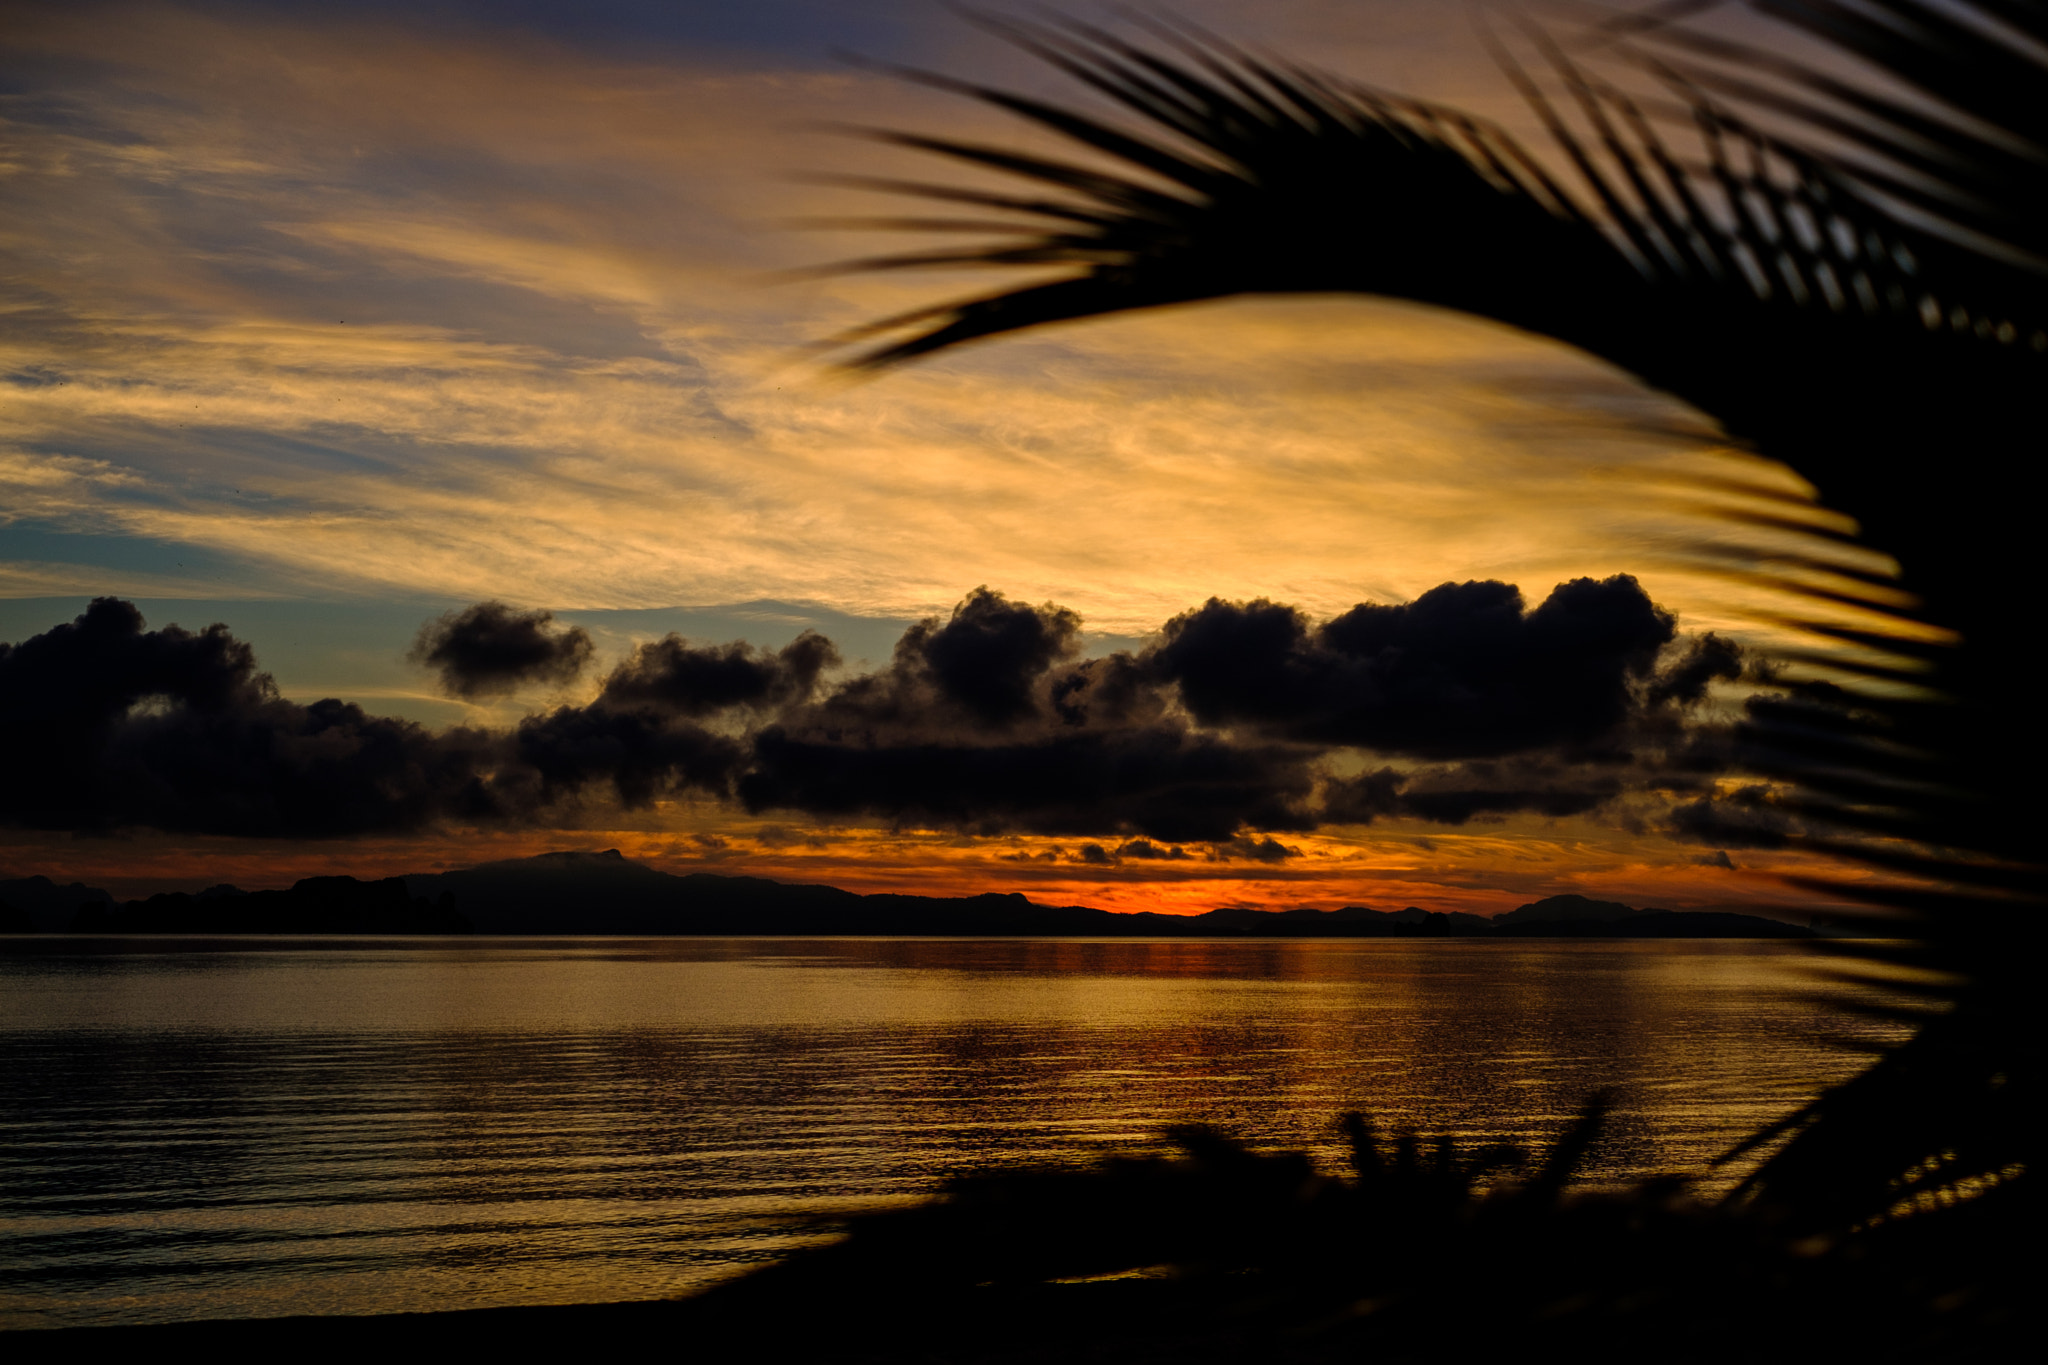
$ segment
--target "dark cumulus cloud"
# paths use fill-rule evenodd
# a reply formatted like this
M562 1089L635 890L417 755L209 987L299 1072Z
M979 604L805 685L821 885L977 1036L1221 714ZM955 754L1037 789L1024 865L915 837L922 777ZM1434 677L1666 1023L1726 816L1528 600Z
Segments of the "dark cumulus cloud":
M827 638L808 630L778 652L755 648L742 643L694 646L676 633L642 645L608 675L598 697L586 706L562 706L545 715L527 718L516 728L515 747L518 758L539 779L544 797L556 800L605 783L624 806L645 807L673 790L695 790L724 797L750 762L750 746L744 739L705 724L730 712L772 714L810 700L824 672L840 663L839 653Z
M1116 857L1145 861L1175 862L1192 861L1194 856L1179 846L1170 845L1162 846L1149 839L1139 838L1127 841L1115 851Z
M633 708L698 718L736 707L765 711L809 699L823 672L842 662L833 642L808 629L789 645L774 653L735 642L720 646L694 646L673 632L661 640L642 645L608 676L600 703L615 710Z
M1838 798L1854 790L1853 775L1876 724L1840 686L1821 680L1787 681L1766 670L1757 670L1770 687L1745 697L1740 717L1731 725L1690 735L1672 749L1674 759L1702 778L1692 798L1670 808L1662 824L1665 832L1680 840L1719 848L1715 856L1726 859L1726 849L1777 849L1812 831L1806 817L1784 791L1764 783L1720 784L1707 779L1717 774L1750 772L1782 764L1785 746L1809 759L1843 765L1828 779ZM1900 760L1893 754L1886 761L1895 765ZM1939 780L1930 768L1923 775ZM1883 795L1866 790L1862 796Z
M1546 754L1436 766L1404 771L1388 766L1353 777L1329 781L1324 791L1324 815L1331 822L1368 824L1379 818L1404 818L1455 827L1481 818L1528 812L1556 818L1585 814L1617 799L1646 776L1633 749L1624 756L1603 753L1598 760L1568 759ZM1671 774L1658 773L1667 782Z
M844 681L820 706L804 712L803 723L834 734L846 733L991 738L1046 717L1048 680L1055 666L1077 655L1080 617L1064 607L1015 603L984 587L976 588L945 618L929 617L912 625L897 643L890 664L877 672Z
M543 610L519 611L501 602L487 601L447 613L422 627L408 655L410 661L436 671L446 692L467 698L506 694L529 682L568 684L580 675L594 656L594 644L582 627L556 628L552 613Z
M1302 855L1300 849L1283 844L1270 836L1261 838L1247 835L1240 835L1213 847L1218 860L1244 859L1271 864L1277 864Z
M1226 840L1245 825L1277 829L1310 829L1314 775L1293 746L1207 732L1172 714L1157 680L1128 655L1079 662L1080 617L1063 607L1013 602L983 586L968 595L947 618L931 617L906 630L886 668L847 681L814 704L788 709L754 736L752 765L737 783L737 796L752 811L789 810L976 831L1085 835L1133 833L1173 842Z
M1189 712L1207 726L1249 725L1300 740L1430 758L1492 756L1601 738L1611 733L1641 705L1641 684L1653 676L1660 653L1676 638L1675 619L1655 606L1631 576L1580 580L1562 585L1532 611L1513 585L1497 582L1445 584L1404 605L1364 605L1317 625L1297 609L1266 601L1231 603L1214 600L1169 622L1151 658L1161 677L1174 681Z
M897 647L897 660L921 671L937 692L981 723L1005 725L1038 711L1038 682L1055 663L1074 656L1081 622L1076 613L1050 604L1036 608L1008 602L983 586L971 593L943 624L933 617L910 628Z
M1779 806L1778 793L1766 785L1748 785L1727 793L1708 793L1672 809L1669 823L1672 833L1691 842L1745 849L1777 849L1790 843L1798 829L1794 819Z
M1742 652L1735 644L1710 632L1691 641L1684 650L1652 679L1645 699L1652 707L1672 703L1688 707L1704 700L1709 686L1716 681L1735 681L1744 675L1745 662Z
M739 781L738 794L751 810L793 810L833 817L880 817L905 825L939 826L982 833L1113 834L1128 830L1170 842L1223 840L1244 827L1307 831L1317 823L1308 806L1316 778L1304 755L1281 745L1239 742L1169 724L1076 733L1050 730L998 743L963 742L958 738L879 738L801 724L768 729L755 738L754 767Z
M9 780L0 786L0 818L19 826L90 831L141 825L170 831L269 836L330 836L410 829L444 818L495 818L506 813L507 794L492 781L503 754L499 737L461 728L435 734L407 721L375 717L336 699L301 705L282 699L248 647L219 624L194 633L172 625L152 632L132 603L101 597L75 620L16 645L0 645L0 750L7 752Z
M671 793L691 789L724 796L749 758L746 743L735 737L643 707L616 708L599 704L586 707L563 707L545 715L522 720L513 737L513 751L518 764L538 779L543 801L552 804L572 798L593 787L607 787L627 808L642 808Z
M641 806L688 793L752 810L997 834L1073 836L1113 863L1225 858L1277 864L1300 854L1273 836L1392 818L1447 825L1520 813L1571 817L1653 790L1672 808L1663 826L1677 836L1751 848L1780 835L1765 795L1716 796L1713 776L1740 762L1740 729L1701 716L1711 684L1743 675L1741 651L1715 636L1686 637L1628 576L1564 583L1533 608L1507 583L1446 584L1405 605L1363 605L1322 623L1283 603L1211 601L1168 622L1144 649L1082 658L1079 617L1058 605L1015 602L985 587L905 632L885 667L846 677L832 642L810 631L777 650L668 637L640 645L611 669L590 701L531 715L509 730L432 732L337 701L287 702L227 628L147 630L132 605L102 598L79 620L0 651L1 728L26 777L0 799L5 820L54 828L150 827L246 834L341 835L445 821L538 820L572 802ZM419 657L471 689L581 671L590 642L539 614L482 602L423 631Z
M1093 841L1081 844L1070 861L1091 866L1110 867L1119 865L1128 860L1140 862L1224 862L1247 860L1269 864L1278 864L1303 855L1299 848L1284 844L1275 838L1241 834L1228 839L1210 843L1199 855L1177 845L1163 845L1146 838L1130 839L1111 849ZM1040 861L1056 862L1067 860L1062 849L1056 847L1043 855L1008 855L1011 861Z
M1245 830L1304 831L1324 823L1406 818L1447 825L1527 811L1561 818L1598 809L1644 781L1647 765L1669 767L1711 682L1740 674L1740 650L1713 635L1680 641L1674 620L1629 576L1564 583L1532 609L1512 584L1446 584L1405 605L1363 605L1322 624L1281 603L1212 601L1169 622L1145 650L1077 660L1078 620L1062 608L1015 603L980 588L946 619L931 618L905 634L888 668L848 682L813 706L790 709L761 730L736 794L749 807L957 828L1226 844ZM1338 751L1361 751L1426 762L1422 768L1382 766L1348 779L1329 776L1325 762ZM1275 844L1234 854L1273 861L1283 856Z

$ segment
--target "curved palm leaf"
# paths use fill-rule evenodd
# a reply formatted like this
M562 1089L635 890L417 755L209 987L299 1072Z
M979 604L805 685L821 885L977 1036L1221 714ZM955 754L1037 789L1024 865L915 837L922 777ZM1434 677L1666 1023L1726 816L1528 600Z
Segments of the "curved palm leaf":
M2048 359L2048 13L2030 0L1931 5L1920 0L1758 0L1757 8L1862 62L1871 80L1852 79L1743 47L1687 23L1702 4L1593 18L1568 42L1514 20L1498 53L1578 178L1570 189L1499 129L1453 111L1256 56L1193 30L1155 26L1150 46L1072 22L984 22L1124 110L1128 125L975 85L908 73L1004 109L1084 150L1088 164L937 137L883 134L896 143L1024 182L1016 194L897 184L882 188L998 211L993 243L852 263L868 270L965 263L1054 271L1050 278L889 318L848 337L856 368L880 369L966 342L1045 324L1241 293L1362 292L1455 308L1568 342L1688 401L1809 480L1873 542L1898 556L1924 608L1909 616L1889 586L1817 557L1838 585L1817 595L1856 602L1891 620L1855 641L1892 657L1852 667L1850 691L1812 686L1750 711L1743 766L1779 782L1818 845L1886 871L1888 882L1833 883L1900 940L1853 949L1863 970L1920 980L1946 1010L1866 1074L1754 1139L1756 1146L1793 1134L1752 1176L1740 1196L1802 1227L1844 1229L1917 1200L2013 1180L2032 1165L2040 1067L2025 948L2046 898L2038 847L2048 736L2032 683L2031 590L2039 515L2030 494ZM1894 683L1928 669L1935 687L1900 698ZM1965 649L1928 642L1928 620L1961 633ZM1647 77L1656 94L1630 95L1609 69Z

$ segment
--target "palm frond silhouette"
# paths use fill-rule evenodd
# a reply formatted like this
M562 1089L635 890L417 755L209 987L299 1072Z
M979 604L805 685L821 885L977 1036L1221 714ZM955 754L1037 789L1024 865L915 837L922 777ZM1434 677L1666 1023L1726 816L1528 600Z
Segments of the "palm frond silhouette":
M1038 271L1019 285L898 315L843 338L858 369L881 370L974 340L1122 311L1251 293L1364 293L1453 308L1566 342L1689 402L1741 441L1795 469L1900 564L1918 606L1902 610L1894 585L1814 550L1751 570L1792 589L1794 568L1829 572L1817 599L1860 606L1881 624L1861 632L1806 619L1809 632L1864 651L1832 659L1836 678L1751 704L1740 757L1805 824L1807 842L1877 872L1828 884L1889 937L1845 944L1846 964L1922 996L1919 1032L1859 1076L1750 1140L1766 1156L1721 1210L1795 1237L1859 1235L1935 1205L1969 1204L1971 1219L2017 1213L2031 1197L2041 1079L2031 946L2045 886L2038 846L2048 734L2034 679L2035 486L2048 355L2048 8L2028 0L1756 0L1755 8L1831 57L1826 69L1701 28L1698 2L1630 13L1576 12L1552 30L1507 11L1489 11L1499 63L1546 125L1563 166L1554 172L1502 130L1454 110L1356 85L1177 24L1145 21L1142 40L1068 20L981 20L1122 111L1105 117L927 73L904 73L1004 109L1086 152L1075 161L941 137L886 132L888 141L1016 182L1012 192L891 181L873 186L977 210L992 240L851 263L875 271L967 264ZM959 231L961 222L908 217L896 227Z

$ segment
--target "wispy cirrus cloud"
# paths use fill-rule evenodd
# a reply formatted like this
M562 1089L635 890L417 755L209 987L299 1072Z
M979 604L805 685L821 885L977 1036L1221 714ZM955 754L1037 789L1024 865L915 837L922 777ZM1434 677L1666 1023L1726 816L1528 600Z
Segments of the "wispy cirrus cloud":
M1691 616L1728 617L1742 594L1637 562L1688 515L1645 503L1640 474L1717 467L1731 458L1686 415L1560 348L1424 310L1341 301L1248 302L1020 338L857 388L826 384L796 359L801 342L948 287L946 281L865 278L766 284L769 270L868 249L873 235L793 236L775 222L856 199L782 177L798 169L906 170L901 154L803 130L813 120L872 122L1014 137L1000 115L869 73L724 51L716 63L547 46L515 33L483 36L292 15L134 7L116 24L42 16L13 37L31 88L8 127L14 308L0 367L16 375L0 436L39 459L93 462L124 473L14 514L192 544L245 564L247 581L314 594L420 592L601 608L792 597L868 613L929 611L979 580L1072 602L1103 628L1139 629L1206 595L1278 595L1322 611L1411 596L1453 574L1553 580L1632 569ZM1742 465L1741 476L1782 490L1782 474Z

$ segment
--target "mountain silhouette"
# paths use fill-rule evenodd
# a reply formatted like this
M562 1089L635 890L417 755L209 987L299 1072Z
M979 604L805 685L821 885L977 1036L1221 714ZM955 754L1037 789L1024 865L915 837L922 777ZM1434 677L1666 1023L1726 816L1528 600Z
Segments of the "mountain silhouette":
M1223 907L1192 915L1108 911L1080 905L1045 905L1014 892L949 898L887 893L863 895L823 884L785 883L757 877L663 872L610 850L554 852L456 870L363 881L347 876L305 878L289 889L246 892L221 884L195 894L166 893L118 904L104 891L78 885L56 889L44 877L0 884L0 932L433 934L661 936L787 936L1422 937L1577 934L1616 937L1811 937L1813 931L1776 920L1729 913L1642 910L1568 894L1525 905L1495 918L1411 907L1388 912L1355 905L1332 910ZM12 898L15 887L29 887L34 897ZM4 906L38 907L9 914Z

